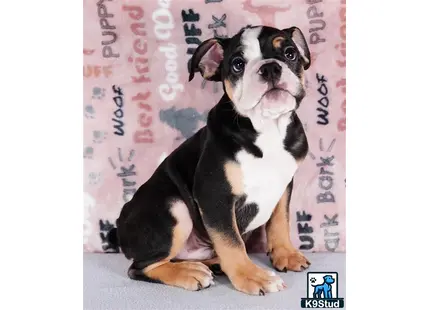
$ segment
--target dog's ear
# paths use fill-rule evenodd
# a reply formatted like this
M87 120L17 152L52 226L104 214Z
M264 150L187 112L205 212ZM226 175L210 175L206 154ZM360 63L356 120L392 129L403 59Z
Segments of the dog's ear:
M189 64L189 82L193 79L195 72L199 71L203 77L207 80L216 81L221 81L220 65L224 57L224 52L227 46L229 39L223 38L213 38L205 41L200 44L194 53Z
M311 62L311 58L309 49L305 38L303 34L299 28L295 27L291 27L283 30L292 40L298 49L300 53L302 59L303 61L305 71L306 70L310 67Z

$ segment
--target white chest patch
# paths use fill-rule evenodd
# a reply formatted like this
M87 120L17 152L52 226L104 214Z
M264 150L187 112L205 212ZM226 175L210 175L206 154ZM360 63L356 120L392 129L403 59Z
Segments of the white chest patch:
M263 152L263 158L257 158L245 151L241 151L236 155L236 159L239 163L242 171L243 179L243 186L244 194L247 196L245 204L254 203L258 206L258 212L246 228L244 232L253 230L266 223L269 219L273 211L294 175L297 169L297 163L293 156L284 149L283 142L286 132L287 123L283 121L277 123L273 122L264 125L264 132L260 134L255 143Z

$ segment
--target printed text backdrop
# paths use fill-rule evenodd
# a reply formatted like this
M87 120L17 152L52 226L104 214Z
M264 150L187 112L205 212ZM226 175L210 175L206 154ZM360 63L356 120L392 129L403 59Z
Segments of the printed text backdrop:
M345 251L345 122L346 9L345 0L84 0L84 30L83 69L84 91L83 103L84 131L84 252L114 252L119 251L107 242L106 234L115 222L124 203L130 199L138 187L150 177L156 167L170 152L204 125L208 110L216 104L222 94L220 83L204 82L200 75L188 83L187 63L199 43L213 36L229 36L248 24L261 24L284 28L298 26L306 36L312 55L312 65L306 73L307 93L298 113L306 129L311 151L295 177L290 217L293 243L303 251ZM264 233L262 229L252 240L250 250L264 252Z

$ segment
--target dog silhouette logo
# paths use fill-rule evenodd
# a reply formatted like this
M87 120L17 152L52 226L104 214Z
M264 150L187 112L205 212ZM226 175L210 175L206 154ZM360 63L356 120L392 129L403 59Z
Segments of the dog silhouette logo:
M324 299L332 298L332 285L335 281L335 280L332 275L325 275L323 278L323 283L316 285L310 284L314 287L313 298L326 298ZM311 278L310 281L312 283L312 282L316 282L316 278Z
M307 297L302 299L301 304L302 308L344 308L344 302L343 298L338 298L338 289L339 285L337 272L307 272Z

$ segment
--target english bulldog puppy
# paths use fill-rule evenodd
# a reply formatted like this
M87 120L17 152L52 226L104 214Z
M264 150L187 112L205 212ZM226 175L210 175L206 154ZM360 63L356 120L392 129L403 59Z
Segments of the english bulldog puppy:
M311 263L291 244L289 228L289 207L293 186L293 177L308 151L307 138L296 111L305 95L304 72L309 68L311 57L304 35L298 28L279 29L263 26L247 26L230 38L212 38L205 41L197 48L191 60L189 80L193 79L195 73L200 72L204 79L222 82L224 93L220 100L209 112L206 125L184 142L161 163L150 178L139 188L132 199L124 205L116 222L117 227L109 233L110 241L118 244L126 257L133 261L128 272L129 278L165 284L195 291L209 287L213 282L213 269L226 274L236 289L247 294L257 295L284 290L286 286L282 279L273 271L258 266L249 258L245 246L246 237L255 229L265 225L268 249L273 267L280 272L305 270Z

